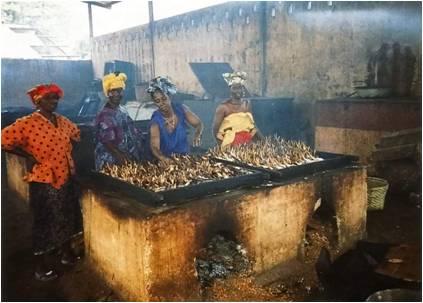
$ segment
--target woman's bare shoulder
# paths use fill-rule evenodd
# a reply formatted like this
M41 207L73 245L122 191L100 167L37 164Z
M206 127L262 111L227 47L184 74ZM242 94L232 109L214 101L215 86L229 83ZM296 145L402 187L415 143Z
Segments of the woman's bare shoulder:
M231 101L231 99L228 99L223 101L219 104L222 105L228 105Z
M230 104L229 106L231 100L229 99L224 101L223 101L217 106L217 110L223 111L227 111L230 107L229 108Z

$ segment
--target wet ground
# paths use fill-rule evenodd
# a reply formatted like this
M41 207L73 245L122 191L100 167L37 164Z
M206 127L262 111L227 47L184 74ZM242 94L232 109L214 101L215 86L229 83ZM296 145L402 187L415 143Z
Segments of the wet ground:
M92 271L87 261L83 260L74 267L69 269L59 265L60 278L54 282L44 283L33 280L33 258L31 254L31 241L30 232L31 220L28 212L23 203L16 201L16 197L2 184L2 274L1 297L2 301L114 301L119 299ZM303 261L292 264L287 269L273 275L283 274L283 279L265 277L257 280L246 273L241 273L230 275L224 280L217 279L204 295L204 300L215 301L318 301L327 299L314 269L314 263L320 252L320 247L328 245L331 234L331 226L314 220L308 229ZM368 240L376 242L405 243L416 243L421 245L421 209L419 204L409 199L409 195L396 195L388 194L385 209L381 211L368 212ZM332 254L337 252L330 250ZM6 179L2 178L3 184ZM267 280L272 282L262 282Z

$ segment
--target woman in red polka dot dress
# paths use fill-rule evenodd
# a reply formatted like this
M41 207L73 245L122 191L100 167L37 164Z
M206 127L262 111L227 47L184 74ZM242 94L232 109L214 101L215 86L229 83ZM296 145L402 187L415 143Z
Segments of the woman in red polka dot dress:
M27 93L38 110L33 113L17 120L11 125L2 130L2 149L25 157L32 168L24 178L30 185L30 203L33 215L33 249L38 261L36 267L35 276L38 280L47 281L55 279L57 275L48 263L48 257L53 251L60 249L62 253L61 264L73 264L76 260L76 256L72 253L70 242L73 237L82 233L82 219L78 193L72 177L76 173L72 156L72 141L80 141L80 132L77 126L66 118L54 112L57 106L59 99L63 97L63 92L61 88L54 84L36 86Z

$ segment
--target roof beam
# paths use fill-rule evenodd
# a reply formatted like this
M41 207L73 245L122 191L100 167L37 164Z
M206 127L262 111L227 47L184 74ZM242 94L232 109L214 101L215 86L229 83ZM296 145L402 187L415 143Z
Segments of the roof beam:
M112 5L113 5L122 1L82 1L82 2L93 5L108 9L111 9Z

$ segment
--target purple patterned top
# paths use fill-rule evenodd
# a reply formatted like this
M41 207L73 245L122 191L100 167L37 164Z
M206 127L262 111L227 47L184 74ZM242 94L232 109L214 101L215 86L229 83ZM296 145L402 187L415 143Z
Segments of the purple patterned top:
M116 160L103 144L109 142L116 146L119 150L128 154L136 160L139 160L138 133L133 121L125 109L121 105L118 108L114 109L105 106L102 111L97 115L95 123L96 131L95 165L97 170L100 170L103 165L107 163L114 164Z

